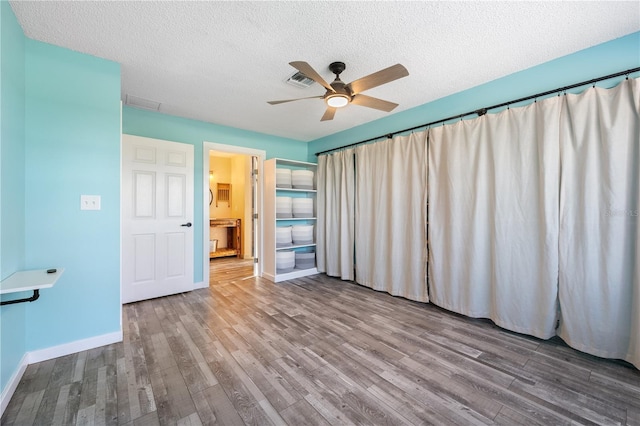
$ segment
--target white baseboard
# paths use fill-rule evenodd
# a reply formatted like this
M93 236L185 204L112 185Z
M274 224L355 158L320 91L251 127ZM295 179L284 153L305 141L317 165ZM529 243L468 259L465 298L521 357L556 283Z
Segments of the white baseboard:
M82 351L91 349L110 344L119 342L123 340L123 331L118 331L71 342L65 344L28 352L28 363L30 364L44 361Z
M3 414L10 401L29 363L28 361L29 353L25 353L22 358L17 368L0 395L0 418Z

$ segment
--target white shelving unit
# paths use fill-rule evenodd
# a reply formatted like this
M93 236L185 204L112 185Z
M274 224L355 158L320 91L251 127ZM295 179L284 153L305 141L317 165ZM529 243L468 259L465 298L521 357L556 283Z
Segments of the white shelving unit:
M264 254L263 271L262 276L274 282L278 282L301 277L317 274L317 267L306 269L296 269L287 273L277 273L276 266L276 252L280 250L299 250L303 251L315 249L316 214L317 202L316 195L318 190L314 189L276 188L276 168L288 168L294 170L305 169L314 171L314 188L316 188L317 165L312 163L275 158L264 162L264 183L265 187L264 198ZM314 199L314 212L313 217L305 218L276 218L276 196L306 197ZM296 245L285 247L276 247L276 226L294 225L297 224L314 224L314 242L310 244Z

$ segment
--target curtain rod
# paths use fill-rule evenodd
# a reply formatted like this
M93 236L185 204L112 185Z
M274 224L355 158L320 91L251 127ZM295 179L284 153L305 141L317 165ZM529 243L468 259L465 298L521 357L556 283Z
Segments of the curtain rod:
M592 84L609 79L626 75L628 79L629 74L640 71L639 67L623 71L574 84L543 92L521 98L482 108L464 113L408 128L396 131L358 142L349 144L315 153L316 156L330 152L339 150L362 144L380 139L384 137L391 138L396 134L402 133L437 124L443 123L447 121L462 118L469 115L476 114L479 116L485 115L489 110L498 108L552 94L561 92L583 86Z

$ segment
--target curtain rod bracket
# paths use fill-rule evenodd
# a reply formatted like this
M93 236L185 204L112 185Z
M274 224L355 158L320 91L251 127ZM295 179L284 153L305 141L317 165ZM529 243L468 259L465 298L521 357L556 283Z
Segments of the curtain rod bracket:
M478 116L482 116L486 114L487 112L487 108L482 108L480 109L475 111L475 112Z

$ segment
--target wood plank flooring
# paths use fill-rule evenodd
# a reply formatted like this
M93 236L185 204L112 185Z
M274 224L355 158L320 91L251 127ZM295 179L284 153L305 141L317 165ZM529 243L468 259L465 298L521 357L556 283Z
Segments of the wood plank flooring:
M427 304L416 303L321 275L275 284L252 276L250 262L212 261L212 285L207 289L126 305L123 310L124 342L66 356L29 366L2 418L1 425L285 425L467 425L544 425L603 424L640 425L640 372L625 362L604 360L575 351L558 339L545 341L501 330L489 321L468 319Z

